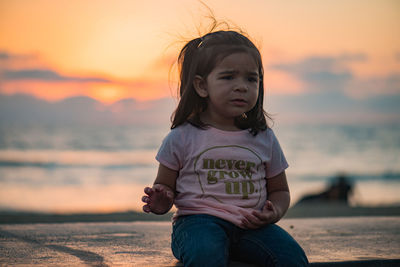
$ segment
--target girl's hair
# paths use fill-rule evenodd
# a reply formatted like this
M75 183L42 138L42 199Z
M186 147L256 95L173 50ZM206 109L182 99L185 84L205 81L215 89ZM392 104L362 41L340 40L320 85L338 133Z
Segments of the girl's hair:
M263 82L263 69L261 57L259 51L253 43L246 37L242 34L235 31L217 31L206 34L202 37L191 40L183 47L179 55L178 60L180 75L179 91L180 99L178 106L172 116L172 129L187 122L202 129L208 127L200 119L200 114L207 109L207 99L199 96L194 87L193 82L196 74L206 79L218 63L231 54L236 53L245 52L252 56L258 66L259 78L259 91L257 103L250 111L246 112L246 116L238 117L235 120L235 125L241 129L249 129L254 136L260 131L267 129L266 117L270 118L263 108L264 89Z

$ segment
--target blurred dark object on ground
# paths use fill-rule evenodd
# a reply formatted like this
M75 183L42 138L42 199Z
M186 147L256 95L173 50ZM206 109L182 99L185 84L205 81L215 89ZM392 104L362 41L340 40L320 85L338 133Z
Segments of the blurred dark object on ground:
M338 203L342 204L349 205L348 200L353 191L353 184L347 176L343 174L341 174L334 178L329 187L324 191L320 193L316 194L311 194L307 195L300 199L297 204L316 203L322 203L320 202L329 203Z

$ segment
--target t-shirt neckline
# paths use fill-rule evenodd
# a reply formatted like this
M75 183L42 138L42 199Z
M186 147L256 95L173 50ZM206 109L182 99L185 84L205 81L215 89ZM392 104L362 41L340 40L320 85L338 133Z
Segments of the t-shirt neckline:
M209 130L220 133L227 135L239 135L244 133L248 133L248 129L241 130L237 130L231 131L219 129L213 126L209 125L208 124L206 129Z

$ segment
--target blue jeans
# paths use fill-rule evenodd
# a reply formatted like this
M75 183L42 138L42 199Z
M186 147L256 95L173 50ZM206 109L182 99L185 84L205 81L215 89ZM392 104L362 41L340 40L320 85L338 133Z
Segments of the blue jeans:
M268 225L259 229L253 230L248 230L242 229L231 223L222 219L213 216L202 214L179 217L173 226L172 239L171 245L174 256L186 266L207 266L211 267L218 266L228 266L230 260L245 262L263 266L308 266L308 260L303 250L298 244L285 230L274 224Z

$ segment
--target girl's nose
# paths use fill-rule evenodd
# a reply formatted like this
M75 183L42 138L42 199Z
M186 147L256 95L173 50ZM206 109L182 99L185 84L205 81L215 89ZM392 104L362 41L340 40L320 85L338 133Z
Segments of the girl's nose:
M237 83L235 84L234 91L246 92L248 91L248 87L247 80L241 79L237 79Z
M244 82L239 82L235 85L234 90L235 91L242 92L246 92L248 91L248 87L246 83Z

